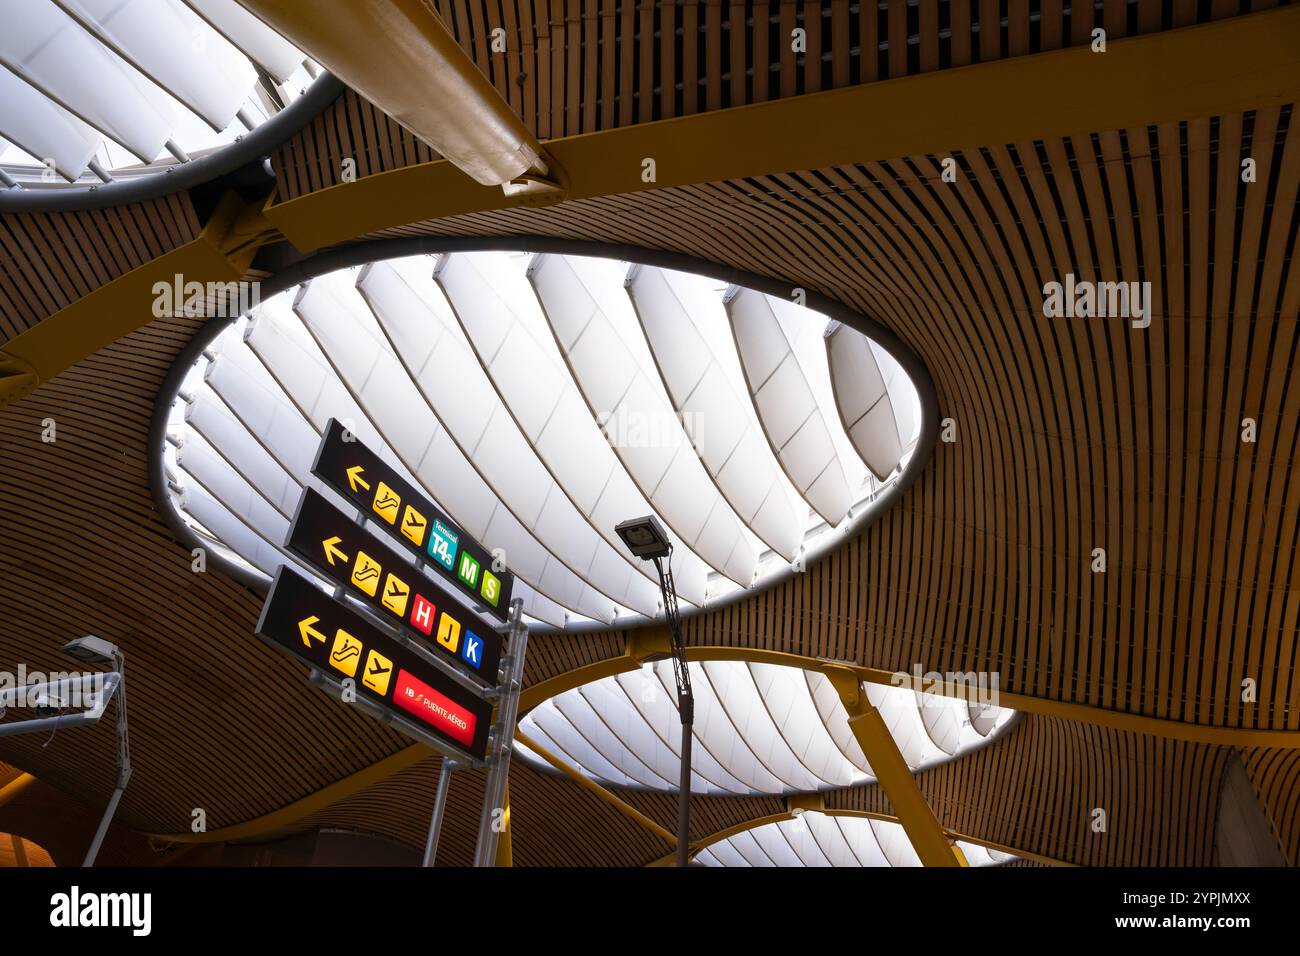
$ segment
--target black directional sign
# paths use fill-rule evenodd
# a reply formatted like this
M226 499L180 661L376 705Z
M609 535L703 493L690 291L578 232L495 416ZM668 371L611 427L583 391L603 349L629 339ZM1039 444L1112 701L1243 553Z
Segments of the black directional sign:
M380 617L398 623L478 677L493 685L497 684L501 650L501 637L451 594L325 500L317 491L306 489L289 532L286 548L358 597Z
M311 471L381 525L403 548L429 562L476 606L482 606L504 622L507 618L515 577L507 568L494 569L494 558L486 549L457 526L423 494L406 481L372 451L348 433L338 421L331 418Z
M353 679L358 698L363 697L404 718L476 758L485 758L493 706L470 692L396 640L288 568L281 565L262 611L255 633L338 680Z

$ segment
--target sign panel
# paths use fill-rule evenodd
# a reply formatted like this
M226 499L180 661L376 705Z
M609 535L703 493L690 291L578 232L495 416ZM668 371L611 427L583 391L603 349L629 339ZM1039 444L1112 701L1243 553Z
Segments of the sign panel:
M405 718L478 759L485 758L493 706L464 688L384 632L287 567L281 566L265 603L255 632L262 638L337 679L354 679L358 698L365 698Z
M341 512L316 491L307 488L301 500L286 542L286 548L358 597L381 617L406 627L477 676L493 685L497 684L502 642L497 631L481 625L481 619L451 594Z
M492 554L458 527L421 492L409 484L360 441L349 437L345 428L335 419L330 420L311 472L372 518L408 551L431 563L475 606L483 607L502 621L506 621L515 577L508 569L494 570Z

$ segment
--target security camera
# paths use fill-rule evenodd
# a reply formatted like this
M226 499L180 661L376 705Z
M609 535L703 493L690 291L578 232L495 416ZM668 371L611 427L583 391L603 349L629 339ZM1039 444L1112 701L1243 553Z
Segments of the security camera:
M69 642L63 646L62 651L70 657L84 662L110 664L115 663L119 650L116 645L95 636L88 635Z

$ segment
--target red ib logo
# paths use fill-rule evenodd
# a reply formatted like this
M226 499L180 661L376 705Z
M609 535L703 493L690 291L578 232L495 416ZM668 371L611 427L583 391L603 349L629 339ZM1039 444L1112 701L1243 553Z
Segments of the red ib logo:
M410 618L411 624L427 636L431 634L433 626L436 610L434 605L421 595L416 593Z

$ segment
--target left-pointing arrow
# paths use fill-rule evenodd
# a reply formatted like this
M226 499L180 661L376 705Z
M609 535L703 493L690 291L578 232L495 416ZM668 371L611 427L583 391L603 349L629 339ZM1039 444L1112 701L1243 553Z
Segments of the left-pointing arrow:
M312 626L320 622L319 617L313 615L304 619L299 622L299 632L305 646L310 649L312 639L321 642L325 641L325 635L315 630Z
M348 561L348 556L336 546L343 540L338 536L334 536L322 542L326 557L332 567L335 563L336 557L345 563Z

